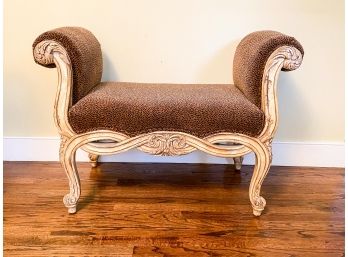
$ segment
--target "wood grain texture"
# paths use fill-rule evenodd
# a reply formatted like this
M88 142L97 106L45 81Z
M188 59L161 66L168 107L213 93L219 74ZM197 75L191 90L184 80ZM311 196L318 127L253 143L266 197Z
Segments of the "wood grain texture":
M78 163L81 181L84 185L77 214L70 215L64 211L65 207L61 203L61 196L66 191L67 183L64 172L59 163L29 162L4 162L4 256L154 256L307 256L344 256L344 169L330 168L271 167L269 174L263 185L264 195L269 199L270 207L265 209L262 216L256 218L251 214L248 199L248 189L253 167L245 166L237 173L232 165L180 164L139 164L103 163L96 168L91 168L89 163Z

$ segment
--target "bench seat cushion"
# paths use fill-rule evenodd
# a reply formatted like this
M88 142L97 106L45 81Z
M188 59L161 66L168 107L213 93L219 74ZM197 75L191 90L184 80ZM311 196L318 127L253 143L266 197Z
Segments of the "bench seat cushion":
M133 136L154 131L176 131L185 132L201 138L210 135L221 132L239 133L256 136L261 132L264 126L264 113L255 105L248 100L238 88L230 84L196 84L158 84L119 82L102 82L69 109L69 122L76 133L81 133L98 130L110 130L123 133L129 136Z

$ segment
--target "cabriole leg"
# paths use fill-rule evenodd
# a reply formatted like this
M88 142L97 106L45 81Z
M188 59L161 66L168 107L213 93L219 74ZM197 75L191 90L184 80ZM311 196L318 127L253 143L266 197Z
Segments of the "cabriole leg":
M61 147L61 151L60 155L61 163L68 177L69 183L70 192L64 196L63 201L64 205L68 208L68 213L72 214L76 212L76 207L81 193L80 182L79 176L77 170L75 157L76 155L76 149L71 145L66 144L67 140L62 138Z
M253 210L253 214L256 216L260 216L266 205L266 201L260 194L262 184L267 174L270 167L271 157L271 149L264 145L260 151L255 152L255 166L254 170L249 189L249 196Z
M239 156L241 157L235 157L233 158L235 167L235 171L236 170L240 171L242 166L243 158L243 156Z
M87 155L89 156L91 166L94 168L95 167L97 167L98 163L99 155L91 154Z

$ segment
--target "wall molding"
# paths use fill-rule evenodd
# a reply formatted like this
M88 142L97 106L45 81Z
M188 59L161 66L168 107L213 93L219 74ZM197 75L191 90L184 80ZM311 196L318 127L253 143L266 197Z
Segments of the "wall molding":
M272 165L289 166L302 166L325 167L345 167L344 150L344 143L328 142L273 142L273 160ZM4 137L3 142L3 157L4 161L58 161L59 157L59 145L60 139L57 137ZM131 151L110 156L103 156L100 162L137 162L160 163L209 163L224 164L233 163L232 159L215 157L199 151L196 151L187 155L173 157L169 156L155 156L149 155L137 150L129 150ZM88 160L87 154L83 150L78 150L77 155L77 161L83 162ZM252 153L246 156L244 164L254 164L254 158Z

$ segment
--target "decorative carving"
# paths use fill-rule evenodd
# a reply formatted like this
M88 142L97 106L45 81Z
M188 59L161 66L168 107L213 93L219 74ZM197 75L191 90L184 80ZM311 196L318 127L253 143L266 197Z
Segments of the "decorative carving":
M76 208L79 196L68 193L63 198L63 202L66 208L67 206L68 210L68 214L69 213L71 214L76 213Z
M176 155L181 155L182 153L188 146L186 143L186 140L184 136L175 134L168 134L165 133L161 134L155 134L150 136L148 141L144 146L148 148L148 153L155 155L171 156Z
M64 136L65 135L60 135L61 143L60 141L59 157L60 161L64 160L63 159L63 155L65 146L68 140L68 137Z
M287 47L282 51L282 54L284 54L285 59L283 64L283 68L290 71L299 68L302 62L302 55L300 51L296 48L292 47Z
M57 53L61 56L60 57L66 64L70 65L70 61L67 55L65 50L60 44L55 41L51 40L46 40L37 44L34 49L33 54L36 61L41 64L44 65L54 64L55 62L54 58L53 53Z
M269 138L268 140L264 142L265 146L266 146L270 156L270 162L272 162L273 157L272 148L272 144L273 138Z
M34 55L35 60L39 63L43 65L46 65L54 63L52 52L49 48L49 46L51 42L47 41L43 41L36 45L36 46L33 53Z
M89 152L92 165L96 165L99 155L114 154L126 151L133 148L137 148L145 152L157 155L180 155L189 153L195 150L200 150L212 155L222 157L235 158L236 169L240 169L242 162L242 156L252 151L255 153L255 166L249 189L249 196L254 215L259 217L266 204L265 199L260 195L261 185L269 169L272 154L271 145L274 133L278 123L278 114L276 92L277 79L281 68L292 70L300 66L302 59L301 53L294 47L286 46L278 48L269 58L266 64L262 84L262 109L266 116L264 129L256 139L242 134L226 133L218 133L202 139L182 132L160 131L144 134L131 138L121 133L103 130L90 132L82 134L76 134L72 129L68 121L68 110L71 105L72 79L72 67L67 52L58 42L47 40L38 44L34 50L34 57L38 63L46 65L54 63L58 69L59 81L54 110L55 123L61 136L60 160L69 180L70 191L63 199L69 213L75 213L77 204L80 194L80 182L76 166L75 158L76 150L80 147ZM217 146L218 142L228 142L238 144L230 146Z
M253 212L254 216L260 216L266 205L266 201L263 197L258 195L260 193L258 191L258 194L256 192L253 198L252 207L253 205Z

